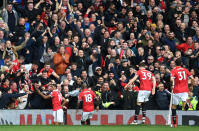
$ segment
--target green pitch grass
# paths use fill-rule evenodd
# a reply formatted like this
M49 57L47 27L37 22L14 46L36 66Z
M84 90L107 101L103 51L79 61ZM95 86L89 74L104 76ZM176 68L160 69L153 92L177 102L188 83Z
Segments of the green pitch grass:
M176 128L171 128L168 126L158 126L140 125L131 125L133 126L127 125L128 126L123 125L125 126L0 126L0 131L199 131L199 126L179 126Z

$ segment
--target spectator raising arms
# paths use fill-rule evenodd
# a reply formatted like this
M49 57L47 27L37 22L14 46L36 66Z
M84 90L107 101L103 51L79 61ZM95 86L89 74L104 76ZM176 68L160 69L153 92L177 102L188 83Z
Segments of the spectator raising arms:
M62 76L60 75L64 75L65 71L67 68L69 64L69 56L70 58L69 54L66 53L64 45L63 47L62 45L59 49L58 53L54 55L53 61L54 61L55 68L55 72L59 75Z

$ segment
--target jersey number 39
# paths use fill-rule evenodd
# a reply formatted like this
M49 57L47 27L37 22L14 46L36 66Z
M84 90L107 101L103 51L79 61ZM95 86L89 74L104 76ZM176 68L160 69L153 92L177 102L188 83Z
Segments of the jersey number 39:
M144 77L141 79L146 80L148 78L150 80L152 76L151 77L151 73L142 72L142 73Z

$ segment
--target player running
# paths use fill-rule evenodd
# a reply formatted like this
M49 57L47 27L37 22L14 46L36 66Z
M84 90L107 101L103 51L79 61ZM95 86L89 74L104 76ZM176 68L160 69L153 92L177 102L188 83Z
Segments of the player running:
M92 90L88 89L87 88L87 84L84 83L82 86L82 90L83 89L81 93L79 95L78 100L76 113L78 113L79 105L80 105L80 101L83 101L83 111L81 119L81 125L85 125L85 121L87 125L90 125L90 120L92 117L94 110L94 106L93 99L95 99L96 97L97 101L97 105L96 109L98 112L99 108L99 100L96 96L96 95Z
M142 108L142 121L143 125L145 123L146 111L146 102L149 101L149 97L152 92L152 95L156 94L155 93L156 81L154 76L153 73L145 69L145 63L143 62L142 61L139 65L139 69L134 77L134 79L133 77L125 87L127 87L132 84L133 84L133 83L139 76L140 83L140 87L137 99L137 105L135 110L135 114L134 121L130 124L136 124L134 125L138 124L138 117L140 110L141 106Z
M178 59L174 62L176 62L176 66L171 72L171 82L173 83L172 87L174 95L173 94L172 109L173 126L175 128L177 127L176 118L176 108L180 101L184 102L183 103L183 108L184 110L188 110L189 106L188 108L187 102L189 89L188 86L188 79L191 78L192 82L191 80L192 86L194 82L194 78L188 70L182 67L181 68L182 61L181 63L181 59Z
M56 86L56 84L51 84L50 86L52 87L53 91L52 90L51 94L47 95L45 95L37 88L35 88L40 96L42 96L42 98L47 99L48 99L52 98L53 112L54 120L54 124L57 125L62 125L63 123L63 114L64 116L63 109L61 108L65 108L64 105L69 101L67 100L66 100L58 90Z

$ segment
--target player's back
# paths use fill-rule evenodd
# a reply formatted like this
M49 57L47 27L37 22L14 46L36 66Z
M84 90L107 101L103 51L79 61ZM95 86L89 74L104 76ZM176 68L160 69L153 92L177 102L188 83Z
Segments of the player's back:
M94 107L93 100L96 96L94 92L93 91L88 89L84 89L79 95L79 100L82 100L83 102L83 111L85 112L89 112L94 111Z
M62 99L62 95L59 91L55 90L53 90L51 94L52 99L53 109L55 111L61 109L62 109L61 104Z
M174 93L180 93L187 92L189 91L188 86L188 77L191 75L189 71L186 69L182 67L179 66L175 68L171 71L171 77L174 77L175 79L175 84L173 92L174 90Z
M153 73L145 69L142 69L137 71L137 75L139 76L140 82L140 90L144 90L151 91L153 87L152 77L154 76Z

